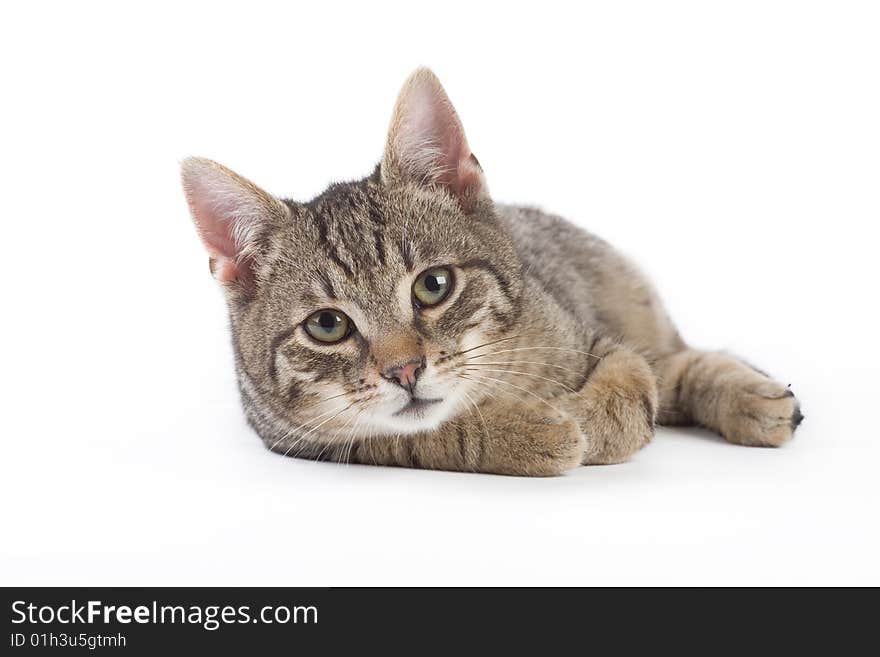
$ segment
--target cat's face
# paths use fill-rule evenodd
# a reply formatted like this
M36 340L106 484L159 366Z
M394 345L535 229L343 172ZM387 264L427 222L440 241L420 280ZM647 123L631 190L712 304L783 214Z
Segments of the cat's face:
M407 433L434 428L469 405L468 396L474 394L455 354L505 335L512 324L515 308L511 281L516 275L515 264L506 253L503 236L489 207L479 214L465 214L454 200L407 185L391 189L375 178L358 183L338 186L306 205L289 204L289 226L273 234L264 274L266 283L258 286L260 313L245 314L238 328L242 335L257 335L271 346L266 358L276 376L271 393L286 401L328 399L326 410L355 404L364 435Z
M517 316L521 282L518 259L487 194L479 164L471 154L454 110L432 73L417 72L400 93L383 162L373 175L359 182L335 185L308 204L277 200L234 173L210 161L194 159L184 162L184 184L197 227L211 255L212 270L227 291L242 389L254 424L270 425L270 433L293 432L317 436L392 436L430 430L478 403L486 386L477 385L464 366L467 350L509 336Z

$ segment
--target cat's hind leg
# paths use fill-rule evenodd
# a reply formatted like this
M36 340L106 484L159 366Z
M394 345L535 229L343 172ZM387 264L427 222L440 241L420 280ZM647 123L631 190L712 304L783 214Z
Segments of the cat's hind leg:
M749 446L778 446L790 439L803 418L798 401L788 387L731 356L723 353L685 349L656 361L655 368L659 378L660 398L657 423L669 425L700 425L718 432L729 442Z

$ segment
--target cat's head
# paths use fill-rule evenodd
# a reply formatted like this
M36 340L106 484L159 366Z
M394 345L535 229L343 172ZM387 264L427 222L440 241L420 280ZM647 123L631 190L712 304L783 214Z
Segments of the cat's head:
M240 382L249 417L264 437L310 431L323 435L345 435L356 428L363 435L395 435L430 430L469 408L482 397L481 389L462 366L468 350L509 336L517 317L522 288L520 264L488 194L481 167L470 150L459 118L436 77L429 70L419 70L406 81L396 104L382 161L371 176L357 182L331 185L322 195L306 203L277 199L240 176L209 160L192 158L183 162L183 184L196 227L209 254L211 271L224 289L229 306Z

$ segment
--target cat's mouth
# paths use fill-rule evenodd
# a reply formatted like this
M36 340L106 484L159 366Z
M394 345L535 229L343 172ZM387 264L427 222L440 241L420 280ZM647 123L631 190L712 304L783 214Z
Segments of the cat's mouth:
M434 404L439 403L442 399L431 399L412 397L405 406L393 414L394 416L421 415L425 409Z

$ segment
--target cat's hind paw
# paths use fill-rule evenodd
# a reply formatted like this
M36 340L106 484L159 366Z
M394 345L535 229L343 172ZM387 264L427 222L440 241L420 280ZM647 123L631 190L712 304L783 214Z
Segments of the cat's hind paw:
M778 447L792 438L795 431L804 418L798 401L789 387L770 379L764 379L756 384L739 389L732 395L722 433L729 442L742 445L753 446Z

